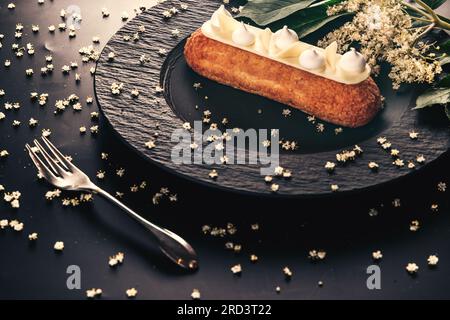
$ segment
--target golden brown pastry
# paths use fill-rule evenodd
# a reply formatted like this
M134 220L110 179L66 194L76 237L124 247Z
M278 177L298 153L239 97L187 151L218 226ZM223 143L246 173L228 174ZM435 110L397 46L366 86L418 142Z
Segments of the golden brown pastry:
M244 91L260 95L288 105L335 124L350 127L357 127L365 125L377 114L381 106L381 97L379 89L370 77L371 69L361 54L352 49L343 55L337 53L337 42L332 43L325 50L300 41L297 33L286 26L274 33L269 28L263 29L245 24L235 19L222 5L187 41L184 51L186 61L193 70L208 78Z
M350 127L358 127L369 123L381 108L381 93L371 77L357 84L344 84L311 73L238 48L234 47L206 37L199 28L187 41L184 51L185 57L188 64L194 71L207 78L232 87L277 101L301 110L316 117L335 124Z

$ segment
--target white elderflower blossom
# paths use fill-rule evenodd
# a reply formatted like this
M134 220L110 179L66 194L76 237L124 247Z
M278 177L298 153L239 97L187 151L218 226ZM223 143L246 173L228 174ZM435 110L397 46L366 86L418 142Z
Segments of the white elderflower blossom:
M357 0L349 0L331 7L327 11L328 15L333 15L344 12L350 12L355 13L353 20L346 23L341 27L328 34L325 38L319 41L318 45L324 47L337 40L340 53L350 49L350 45L355 42L360 44L360 50L375 74L379 73L381 62L388 62L392 67L389 76L392 80L394 89L398 89L401 83L432 83L436 75L442 72L439 60L428 55L433 45L419 40L421 36L428 31L428 26L420 27L413 27L412 17L405 11L405 3L400 0L379 0L375 1Z

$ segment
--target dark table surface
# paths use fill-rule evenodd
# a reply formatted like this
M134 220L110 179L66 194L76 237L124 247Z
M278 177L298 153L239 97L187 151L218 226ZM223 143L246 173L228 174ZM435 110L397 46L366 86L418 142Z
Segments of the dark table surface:
M139 291L137 299L189 299L193 288L199 289L203 299L350 299L450 298L450 213L448 192L439 192L437 186L439 182L450 183L449 153L416 174L377 189L362 193L307 200L261 198L210 189L167 173L149 163L123 145L101 117L98 121L92 121L90 113L99 109L96 103L87 106L85 97L94 95L93 80L89 72L90 64L82 64L78 48L91 44L93 35L101 37L100 48L123 24L119 15L126 10L132 17L139 6L149 6L152 1L128 1L105 0L101 2L80 0L45 1L41 6L35 1L15 0L16 10L9 10L5 7L11 1L0 0L0 33L5 35L0 53L0 89L5 89L6 95L0 98L0 109L7 117L0 121L0 150L7 150L10 156L0 159L0 183L8 191L21 191L20 209L13 209L4 201L0 201L0 219L18 220L24 223L24 231L17 232L8 227L0 231L0 299L85 299L85 290L95 287L103 290L102 299L126 299L125 290L134 286ZM24 145L40 135L43 129L51 129L51 139L92 178L100 170L107 172L104 180L96 180L101 187L113 193L124 192L123 201L150 220L167 227L186 238L196 249L200 258L200 269L194 273L182 272L161 256L149 235L122 213L119 209L99 198L75 207L62 206L62 198L74 198L77 194L65 193L52 201L45 200L45 193L54 188L36 178L36 172L24 150ZM83 20L75 38L69 40L68 31L49 33L47 27L62 22L58 12L72 4L80 7ZM374 250L381 250L384 258L377 263L381 269L381 290L367 290L367 266L374 264L371 255ZM54 114L56 100L64 99L73 93L80 97L83 107L80 113L69 108L60 114ZM237 229L235 234L218 237L202 234L202 225L225 227L232 222ZM81 290L68 290L66 268L77 264L81 269ZM35 44L36 54L17 59L11 49L11 43ZM74 78L75 70L67 76L62 75L61 66L77 60L82 80L77 84ZM39 70L45 65L45 55L53 55L55 70L52 75L41 77ZM151 200L162 187L168 187L171 194L177 194L177 202L164 197L156 204ZM30 92L49 93L49 100L44 108L30 100ZM120 251L125 253L124 263L116 268L109 267L107 258ZM307 253L313 249L324 249L328 254L323 261L311 262ZM416 276L409 276L404 267L410 262L416 262L420 268ZM80 135L79 126L89 127L99 124L99 133ZM439 255L439 265L434 268L427 267L427 257L432 254ZM23 39L13 39L16 23L24 24ZM227 242L243 245L240 254L224 249ZM20 102L20 110L3 110L4 102ZM241 276L233 275L229 267L241 263L243 270ZM56 241L64 241L65 250L56 254L52 247ZM412 220L420 221L420 229L416 232L409 231L409 225ZM147 181L147 188L132 193L130 187ZM286 265L293 271L292 279L286 280L282 270ZM28 121L32 117L39 120L37 128L29 128ZM40 234L38 240L31 243L27 235L33 232ZM101 10L105 6L111 13L110 18L102 18ZM31 24L39 24L41 31L33 35L31 31ZM29 68L35 69L34 77L27 78L24 71ZM251 253L260 257L257 263L250 262ZM9 58L13 65L8 69L2 65ZM125 176L119 177L115 171L125 168ZM433 203L440 205L437 213L430 210ZM12 127L13 120L22 121L19 127ZM101 152L109 153L108 159L102 161ZM373 208L379 213L376 217L368 214ZM400 199L400 207L393 206L394 199ZM257 222L260 228L256 231L250 227ZM274 289L278 286L282 289L278 295Z

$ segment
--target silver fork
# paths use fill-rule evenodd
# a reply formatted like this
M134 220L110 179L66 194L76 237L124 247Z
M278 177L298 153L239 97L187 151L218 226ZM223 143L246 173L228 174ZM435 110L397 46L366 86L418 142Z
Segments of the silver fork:
M196 251L182 238L169 230L160 227L150 222L142 217L111 195L94 184L87 175L68 160L44 135L42 139L48 150L48 152L38 140L34 140L35 149L26 144L26 148L32 160L38 171L48 182L57 187L65 190L78 191L86 191L98 194L109 200L120 207L131 217L138 222L148 230L155 236L159 243L160 250L169 258L179 266L188 269L193 270L198 267Z

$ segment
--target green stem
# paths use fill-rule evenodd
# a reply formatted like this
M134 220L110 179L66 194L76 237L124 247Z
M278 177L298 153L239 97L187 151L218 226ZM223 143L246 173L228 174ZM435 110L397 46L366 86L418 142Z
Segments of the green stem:
M434 11L434 10L421 0L415 0L415 2L421 6L430 16L431 14L432 19L436 26L440 27L444 29L450 30L450 24L444 21L442 21Z
M432 19L432 16L431 16L426 12L419 8L415 6L410 4L410 3L403 1L403 5L414 11L415 11L425 17Z
M322 5L330 1L331 0L324 0L322 1L321 1L314 3L308 7L314 7Z
M413 19L419 21L430 23L434 22L433 21L428 19L412 16L410 17Z
M435 23L431 23L430 25L426 26L426 29L418 35L415 39L413 43L413 46L418 42L420 38L421 38L431 31L435 26Z
M420 0L413 0L418 4L428 13L436 20L440 20L432 8L427 5L427 4Z

